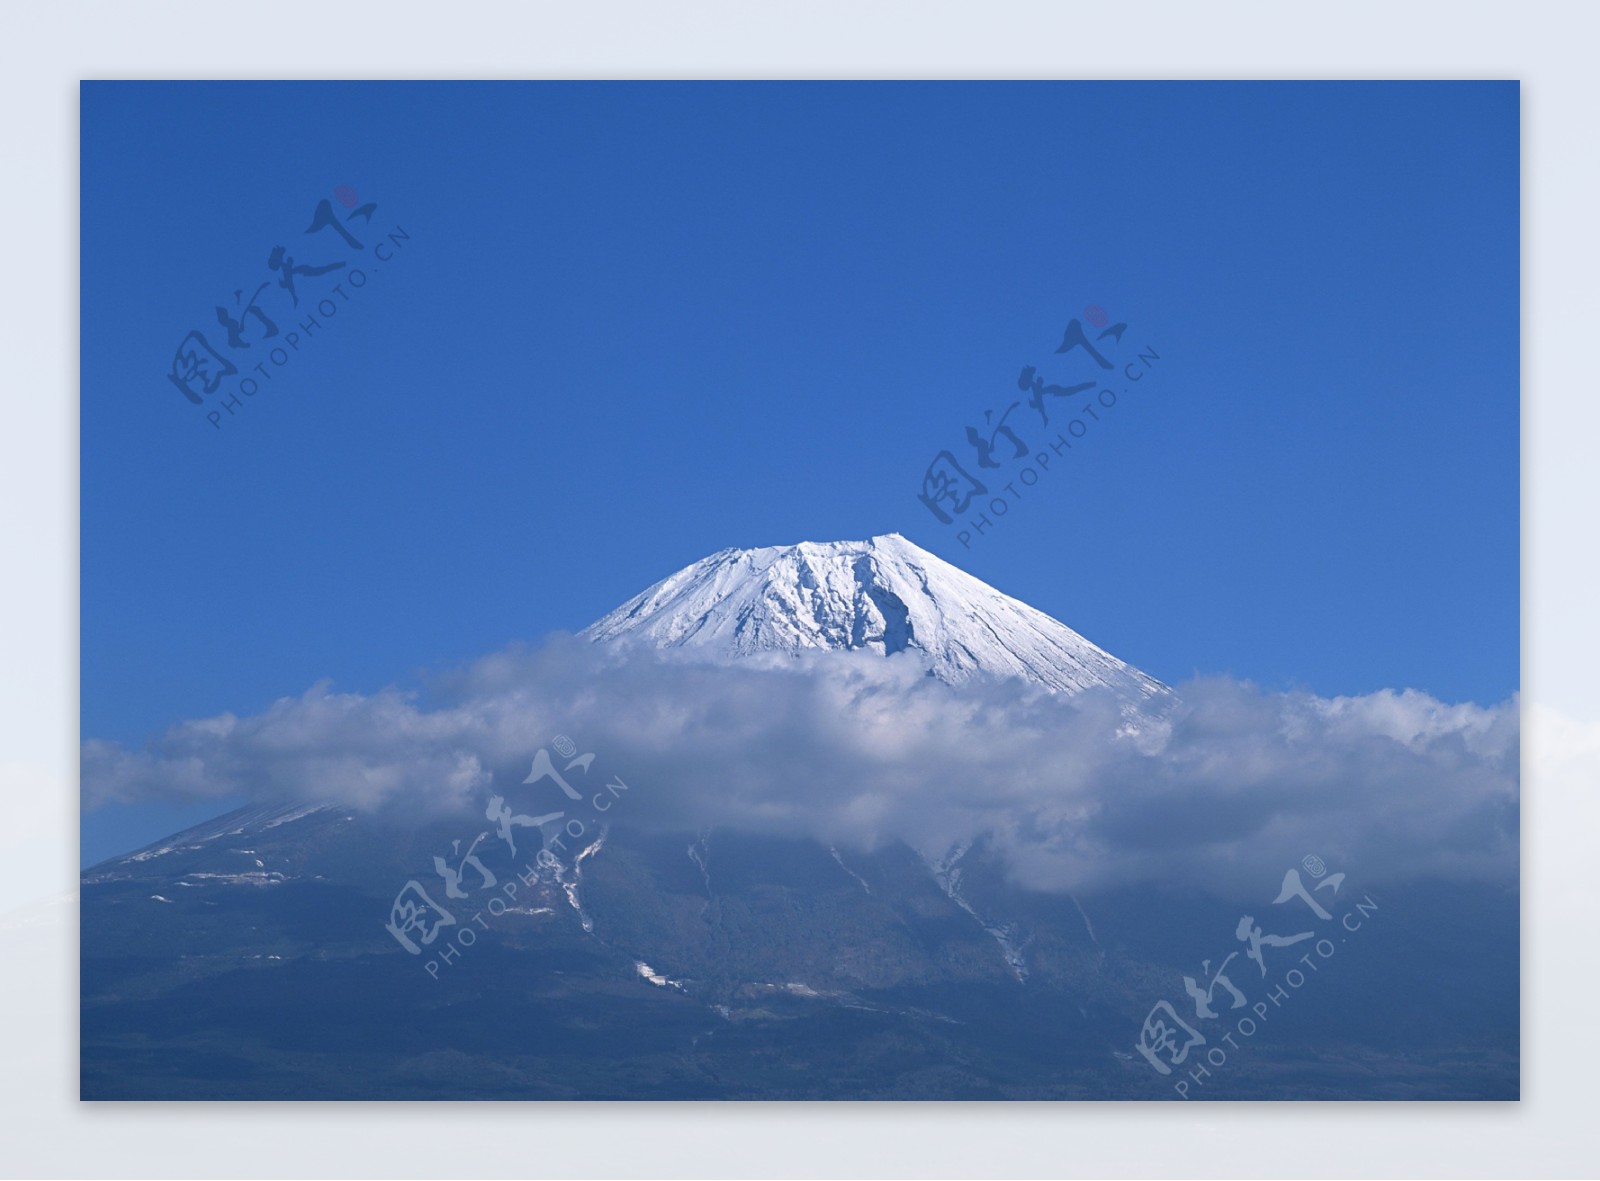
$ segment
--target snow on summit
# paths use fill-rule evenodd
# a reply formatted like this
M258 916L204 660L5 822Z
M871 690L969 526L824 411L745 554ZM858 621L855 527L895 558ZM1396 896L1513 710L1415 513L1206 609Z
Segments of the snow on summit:
M921 657L935 676L953 685L981 676L1017 676L1056 692L1073 693L1104 685L1134 703L1167 694L1166 686L1114 657L1053 618L1001 592L894 533L864 540L725 550L694 563L645 590L579 634L593 641L629 640L726 659L807 649L868 650L886 655L909 650Z

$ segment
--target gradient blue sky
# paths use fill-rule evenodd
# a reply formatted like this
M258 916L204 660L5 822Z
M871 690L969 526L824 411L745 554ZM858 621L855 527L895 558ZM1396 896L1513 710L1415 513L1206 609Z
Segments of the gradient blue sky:
M418 672L586 623L670 571L717 549L900 532L1170 683L1213 672L1331 695L1415 686L1445 700L1499 701L1519 688L1519 90L1516 83L1146 83L1015 84L85 83L82 94L82 736L136 744L185 717L254 712L323 678L355 692L416 682ZM1048 365L1065 323L1097 303L1163 356L1161 367L969 551L915 499L923 469L989 407L1010 403L1021 364ZM267 253L282 243L305 262L349 256L302 235L314 206L342 183L378 205L372 228L404 227L405 247L219 432L165 380L174 348L192 327L220 342L212 308L269 278ZM219 809L112 808L85 818L83 858L95 861ZM303 299L324 298L335 277L301 278Z

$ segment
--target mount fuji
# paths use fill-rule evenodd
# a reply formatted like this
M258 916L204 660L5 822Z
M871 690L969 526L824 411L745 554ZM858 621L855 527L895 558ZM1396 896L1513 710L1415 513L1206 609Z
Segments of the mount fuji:
M1057 693L1074 694L1095 687L1107 688L1130 704L1169 696L1167 686L1109 654L1057 620L997 590L893 532L866 540L722 550L666 577L579 633L596 642L637 642L723 661L808 650L866 650L886 656L908 651L925 664L930 675L957 686L985 677L1016 677Z
M1012 879L1004 853L983 833L933 856L899 838L843 849L797 832L644 823L622 808L543 861L513 860L490 834L482 799L437 817L296 798L255 804L86 870L81 877L80 1084L83 1099L1171 1099L1171 1086L1131 1051L1154 1002L1217 953L1214 933L1234 930L1241 912L1232 897L1134 882L1069 893L1033 890ZM862 653L918 663L957 694L983 680L1011 677L1045 695L1111 691L1129 712L1175 704L1173 692L1060 623L892 534L859 541L723 550L662 579L580 633L598 646L643 646L705 662L783 665L791 657ZM1261 1032L1243 1065L1207 1084L1210 1098L1516 1098L1516 1029L1463 1055L1460 1037L1488 1012L1515 1012L1517 897L1494 886L1414 889L1367 934L1322 975L1339 977ZM414 887L452 920L430 947L404 947L393 932ZM556 796L519 782L525 762L496 786L519 812L543 812ZM707 766L708 790L738 793L737 771ZM1484 957L1486 931L1513 954ZM983 794L982 774L962 789Z

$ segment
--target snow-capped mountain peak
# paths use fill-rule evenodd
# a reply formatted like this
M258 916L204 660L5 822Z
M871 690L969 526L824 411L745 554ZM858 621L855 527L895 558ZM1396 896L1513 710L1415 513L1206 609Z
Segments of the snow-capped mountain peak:
M893 533L864 540L722 550L668 576L588 627L580 635L597 642L631 641L723 659L811 649L867 650L886 655L910 651L924 661L934 677L958 685L978 677L1019 677L1057 692L1072 693L1103 685L1134 703L1166 694L1165 686L1104 651L1062 623L1003 593Z

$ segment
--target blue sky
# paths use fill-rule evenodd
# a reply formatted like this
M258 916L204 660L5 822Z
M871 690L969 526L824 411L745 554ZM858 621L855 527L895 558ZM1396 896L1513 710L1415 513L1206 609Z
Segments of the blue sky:
M82 736L137 745L179 719L258 710L321 679L363 693L593 619L660 576L720 548L902 533L1169 683L1211 672L1332 695L1414 686L1447 701L1498 702L1519 688L1518 84L1474 83L628 84L85 84L82 93ZM969 550L916 499L924 468L942 448L969 458L964 428L1016 400L1020 366L1050 367L1065 324L1092 303L1129 326L1124 345L1157 349L1162 363ZM165 378L176 346L191 328L222 344L213 309L273 278L267 255L285 244L302 264L357 257L328 231L301 233L341 184L378 208L349 226L369 255L396 226L408 237L219 431ZM112 808L85 818L84 859L95 860L218 810ZM300 276L303 319L338 279ZM1045 441L1026 406L1010 418L1035 450Z

